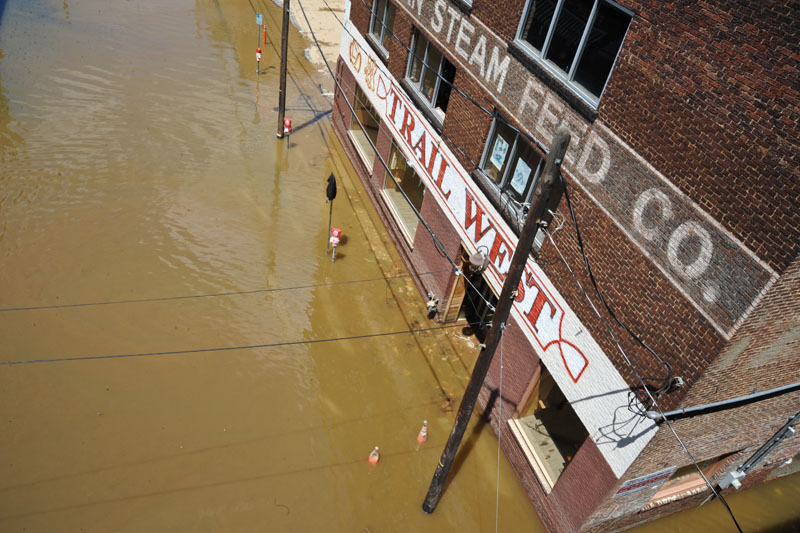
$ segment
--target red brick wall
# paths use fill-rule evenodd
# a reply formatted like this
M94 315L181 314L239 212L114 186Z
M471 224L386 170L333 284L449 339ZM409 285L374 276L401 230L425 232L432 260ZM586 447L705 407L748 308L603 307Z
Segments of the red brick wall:
M515 38L517 30L526 2L523 0L506 0L503 2L494 2L478 1L474 2L472 13L472 17L480 20L495 31L503 40L510 41Z
M600 107L600 118L672 181L780 273L800 251L800 175L800 152L797 141L800 136L800 97L797 5L779 2L712 2L708 1L648 2L621 2L636 13Z

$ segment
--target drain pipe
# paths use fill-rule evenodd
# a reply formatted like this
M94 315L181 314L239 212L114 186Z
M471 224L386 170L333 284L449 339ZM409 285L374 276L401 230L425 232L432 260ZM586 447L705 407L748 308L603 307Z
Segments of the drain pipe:
M767 399L794 391L800 389L800 382L796 382L791 384L748 395L717 402L709 403L687 408L682 408L663 413L663 417L670 419L679 419L718 411L732 408ZM656 420L662 419L662 413L659 411L647 411L647 417Z

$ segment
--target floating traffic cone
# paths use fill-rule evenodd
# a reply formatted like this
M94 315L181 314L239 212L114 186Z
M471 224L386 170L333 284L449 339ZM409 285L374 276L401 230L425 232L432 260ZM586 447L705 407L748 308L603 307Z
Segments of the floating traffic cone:
M379 446L376 446L373 451L369 454L368 461L372 464L377 464L380 458L379 450Z
M427 438L427 421L425 420L424 419L422 427L419 432L417 438L418 443L422 443L426 442Z

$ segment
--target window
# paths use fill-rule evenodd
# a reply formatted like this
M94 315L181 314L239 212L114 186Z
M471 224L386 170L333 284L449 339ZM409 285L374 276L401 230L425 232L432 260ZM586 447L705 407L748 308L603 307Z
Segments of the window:
M706 491L708 487L695 465L691 464L677 469L644 506L642 510L650 509ZM714 477L725 470L727 463L726 459L731 458L734 453L728 453L713 459L698 463L705 477L713 482Z
M388 0L374 0L369 33L373 36L376 43L388 54L388 43L392 34L395 15L395 6Z
M588 433L578 417L546 368L540 365L536 382L528 398L521 407L520 417L509 420L510 426L528 460L548 493L587 438Z
M384 192L394 212L410 241L413 242L418 222L417 215L403 196L403 192L409 199L411 204L418 212L421 208L425 192L425 186L417 175L413 167L393 142L389 160L389 168L397 183L393 181L387 172L384 185Z
M353 106L355 114L351 118L350 135L366 166L371 170L374 162L375 152L369 141L370 139L375 146L377 141L380 120L379 116L368 100L367 97L357 84L356 84ZM359 119L364 128L363 130L359 124Z
M406 78L429 106L430 106L442 120L446 111L453 81L455 77L455 68L431 42L415 28L412 46L412 53L409 58Z
M528 6L519 28L518 39L531 48L535 56L545 62L549 69L586 99L596 105L604 89L621 46L632 17L629 12L607 0L528 0Z
M509 196L520 204L529 202L532 193L544 164L544 160L535 148L530 145L519 133L502 120L496 118L489 136L480 168L498 187L501 193Z

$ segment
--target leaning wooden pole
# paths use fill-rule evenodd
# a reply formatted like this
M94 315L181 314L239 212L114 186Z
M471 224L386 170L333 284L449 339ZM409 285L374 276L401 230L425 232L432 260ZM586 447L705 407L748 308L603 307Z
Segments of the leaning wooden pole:
M422 507L426 513L432 513L436 507L453 461L468 424L480 391L491 364L496 348L503 333L529 255L541 220L547 208L552 188L559 178L558 173L570 140L570 135L563 129L559 129L556 133L542 174L536 186L528 213L503 286L484 345L477 359L463 397L451 432L433 476L428 492Z

